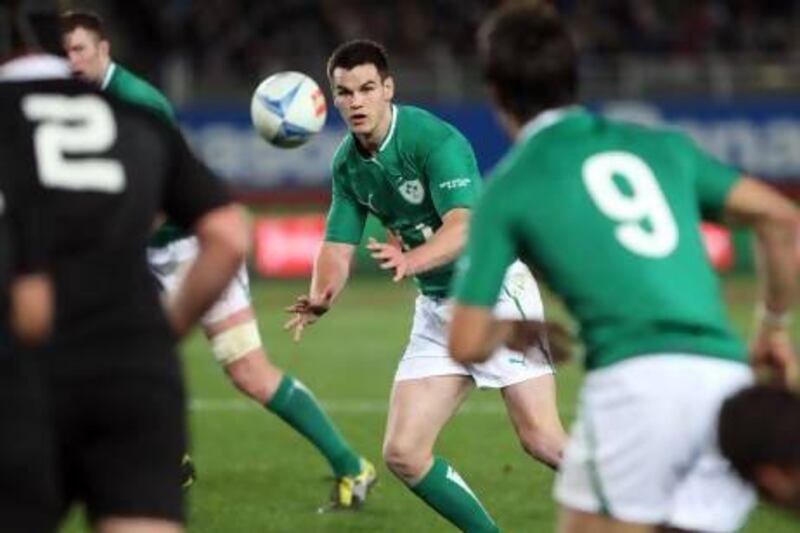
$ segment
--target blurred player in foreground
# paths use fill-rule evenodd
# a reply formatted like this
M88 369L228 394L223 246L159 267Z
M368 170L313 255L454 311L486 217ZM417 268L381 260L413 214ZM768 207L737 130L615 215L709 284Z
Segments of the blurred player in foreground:
M41 224L35 240L22 243L38 247L42 274L52 282L53 292L41 296L54 304L52 333L47 343L24 354L38 364L48 422L30 444L49 443L40 460L53 464L46 482L56 484L52 502L22 507L29 512L23 531L52 531L74 501L83 502L95 530L112 533L181 532L184 519L180 459L186 447L185 402L180 366L175 353L175 339L184 335L231 281L246 253L249 237L242 210L231 202L222 183L193 157L179 132L144 110L109 99L84 83L71 79L69 65L60 57L33 52L34 22L21 2L6 2L5 22L11 27L12 59L0 65L0 110L4 127L0 129L0 158L5 172L40 201ZM197 235L200 251L179 288L164 310L146 261L146 246L154 220L161 211ZM0 500L24 498L14 491L0 496ZM39 475L35 464L30 475Z
M38 210L43 207L35 185L16 173L2 172L0 176L0 430L3 436L0 446L0 523L4 532L15 533L46 531L52 528L52 515L56 510L57 493L53 474L55 467L42 380L33 358L26 356L22 344L44 342L52 322L51 282L42 272L41 257L37 258L42 236L37 232ZM1 6L0 16L6 16L6 6ZM7 53L12 50L0 49L0 54ZM0 27L1 34L9 29Z
M450 346L454 357L465 363L484 360L510 333L524 331L523 324L500 323L491 314L509 264L520 256L557 292L580 323L588 373L581 395L580 412L556 482L556 498L563 505L562 532L649 531L661 526L700 531L732 531L741 527L753 503L752 490L738 479L717 450L714 427L724 397L753 381L746 350L729 327L717 278L708 260L698 228L702 218L728 220L753 227L762 253L764 289L759 325L752 351L752 364L771 368L775 379L786 383L796 379L797 365L789 337L789 312L796 294L795 238L800 216L795 206L768 186L723 165L696 147L689 138L672 130L659 131L606 120L577 105L577 58L566 27L546 2L518 2L500 9L481 26L480 38L481 67L500 121L516 143L497 168L473 218L463 274L458 285Z
M309 295L301 297L289 310L295 314L286 327L295 330L295 337L327 311L345 286L356 247L361 240L367 215L373 213L394 236L390 243L369 242L368 247L383 269L392 271L394 282L413 276L419 288L410 340L398 367L391 396L383 454L388 467L426 503L457 527L469 531L495 531L498 527L466 483L446 459L432 455L438 435L474 386L500 389L511 420L525 450L539 460L556 468L566 439L556 410L554 377L545 341L525 354L501 349L490 362L478 365L458 365L449 358L446 344L450 310L449 289L455 260L464 246L470 211L480 188L480 175L470 143L454 128L421 108L393 105L394 86L384 49L372 41L354 41L340 46L328 61L328 74L336 106L350 129L333 159L333 198L328 215L325 240L316 258ZM493 312L508 319L543 318L543 308L535 281L521 262L508 268L501 301Z
M755 485L766 499L772 503L790 510L800 517L800 397L796 392L770 386L761 385L745 389L725 401L722 407L719 419L719 439L721 452L729 460L740 475Z
M346 483L373 468L354 451L305 385L271 364L263 347L249 290L248 274L244 262L236 277L213 307L204 316L201 323L216 359L239 390L278 416L312 443L327 459L336 477ZM174 112L166 97L154 87L113 61L102 21L96 14L85 12L67 12L62 17L64 46L74 74L83 79L99 85L103 91L129 102L149 108L171 124L176 124ZM168 295L175 291L197 253L197 242L194 237L180 230L168 221L161 225L150 241L148 255L151 269ZM341 505L348 506L348 500L341 500Z

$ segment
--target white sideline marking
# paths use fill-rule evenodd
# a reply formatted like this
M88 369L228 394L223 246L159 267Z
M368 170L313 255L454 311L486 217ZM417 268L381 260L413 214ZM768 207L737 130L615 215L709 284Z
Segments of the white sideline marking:
M189 410L199 412L233 412L258 411L264 409L253 401L244 399L224 399L194 398L189 401ZM388 409L388 403L384 401L368 400L339 400L335 401L321 401L323 408L330 413L353 414L374 414L378 413L385 414ZM501 414L506 412L503 404L482 404L467 404L461 407L459 413L488 414Z

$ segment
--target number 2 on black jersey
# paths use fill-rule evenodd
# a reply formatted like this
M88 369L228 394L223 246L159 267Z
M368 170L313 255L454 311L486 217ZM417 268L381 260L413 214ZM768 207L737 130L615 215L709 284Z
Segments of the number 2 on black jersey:
M27 118L36 123L33 140L39 178L44 187L92 192L119 193L125 189L126 179L124 168L120 162L113 159L90 156L106 152L113 146L117 138L117 125L111 108L103 99L95 95L72 96L48 94L31 94L22 98L22 110Z

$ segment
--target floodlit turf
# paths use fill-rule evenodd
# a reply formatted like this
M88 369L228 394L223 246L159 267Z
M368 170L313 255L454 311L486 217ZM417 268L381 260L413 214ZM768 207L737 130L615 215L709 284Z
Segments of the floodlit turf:
M190 532L429 532L452 530L394 478L379 461L388 395L395 365L408 336L414 293L410 283L397 286L384 277L355 279L331 313L310 330L299 345L280 329L285 318L281 309L307 288L305 282L257 282L253 288L261 329L272 360L305 382L322 401L350 441L378 466L379 482L362 512L316 515L316 508L326 500L330 489L329 469L319 455L276 417L237 394L214 362L203 339L196 334L185 346L185 363L190 390L193 448L199 479L190 492ZM549 493L554 474L522 453L496 392L477 392L443 433L438 449L464 476L505 532L554 531L555 508ZM750 279L729 279L726 288L736 324L743 329L749 326L754 288ZM566 421L572 420L581 373L575 364L562 369L558 377L561 411ZM797 526L775 511L759 510L744 531L777 533L797 531ZM83 531L79 518L74 517L66 531Z

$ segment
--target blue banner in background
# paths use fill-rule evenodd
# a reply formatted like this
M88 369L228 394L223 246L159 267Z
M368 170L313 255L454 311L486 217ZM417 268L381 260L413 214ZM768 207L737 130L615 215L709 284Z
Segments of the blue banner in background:
M764 101L740 103L716 103L700 101L678 102L605 102L592 105L593 109L614 118L650 125L676 127L692 135L703 147L723 160L745 171L771 180L800 182L800 100L794 101ZM328 187L330 162L345 132L343 124L332 107L325 129L306 145L292 150L274 148L261 139L251 127L248 110L244 109L193 108L184 110L178 116L193 148L209 166L237 187L268 190ZM484 105L466 106L425 106L431 111L451 123L466 135L473 144L482 172L490 169L507 149L509 144L489 108Z

